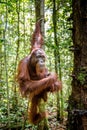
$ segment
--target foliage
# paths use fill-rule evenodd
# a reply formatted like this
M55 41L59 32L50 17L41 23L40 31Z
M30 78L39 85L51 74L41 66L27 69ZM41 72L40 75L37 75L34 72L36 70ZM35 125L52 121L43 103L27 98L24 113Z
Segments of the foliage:
M26 113L28 105L28 100L21 97L18 88L18 86L15 80L17 66L20 59L29 54L31 37L34 28L35 20L35 12L34 1L28 0L5 0L4 2L0 1L0 53L0 100L0 107L0 123L7 125L9 119L11 125L13 125L21 122L25 123L22 125L25 125L26 119ZM70 18L72 12L71 11L71 4L69 0L61 2L60 0L56 1L58 8L57 13L57 34L59 46L59 48L54 44L54 36L52 18L52 2L48 0L46 0L45 5L45 51L47 55L47 66L51 71L55 71L55 62L54 51L57 51L58 48L60 53L60 62L62 77L63 87L64 103L64 109L66 109L67 107L66 99L67 100L71 90L70 87L71 77L70 79L69 75L72 71L73 64L72 63L72 58L73 56L71 52L69 52L69 48L72 44L71 36L72 34L70 28L72 28L72 21L67 20ZM56 102L53 101L56 100L56 95L50 95L49 93L50 98L47 106L56 106ZM8 103L9 105L9 117L8 114ZM26 127L30 127L31 126L27 124L26 122ZM58 6L59 3L60 6Z
M87 75L86 70L80 69L80 71L77 77L77 78L81 84L82 86L86 81L86 79Z

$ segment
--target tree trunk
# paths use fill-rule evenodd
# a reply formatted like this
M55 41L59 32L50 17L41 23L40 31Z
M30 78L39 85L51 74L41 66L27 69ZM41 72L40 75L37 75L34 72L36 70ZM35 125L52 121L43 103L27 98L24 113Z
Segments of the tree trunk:
M41 0L37 1L39 0L35 0L35 8L36 18L36 22L39 20L41 20L41 31L44 38L44 0ZM45 119L41 121L38 125L37 130L48 130L48 128L49 130L48 125L46 117ZM42 101L39 106L39 108L40 112L46 111L45 110L45 105L44 101Z
M7 54L6 41L6 34L8 21L8 13L7 0L6 0L5 13L6 13L5 16L6 14L5 19L5 27L3 32L4 46L4 56L5 70L5 79L7 90L7 109L8 123L8 128L10 125L10 105L9 100L10 102L9 97L9 92L8 79L8 75L7 62ZM9 130L10 130L10 129L9 128Z
M58 71L59 72L59 76L60 80L62 80L61 75L60 59L60 55L59 44L57 34L57 11L58 11L59 11L59 7L57 10L56 0L53 0L53 24L54 34L54 38L55 46L56 46L54 51L55 61L55 70L58 75ZM57 120L63 120L63 92L61 89L61 94L60 96L58 91L57 95ZM58 100L61 99L60 101ZM61 101L61 106L60 104ZM58 4L60 4L59 2Z
M72 77L72 93L70 97L69 98L68 116L68 130L87 130L87 1L85 0L73 0L73 5L72 3L73 9L73 45L72 49L74 52L74 67Z
M18 39L16 45L17 43L16 53L15 62L15 66L14 70L13 75L15 75L17 69L17 65L19 53L20 41L20 26L19 28L20 24L20 0L16 1L16 6L17 20L17 33ZM18 99L17 96L17 88L15 87L17 87L15 83L14 82L16 81L13 82L14 86L13 91L13 101L12 106L15 111L17 110Z

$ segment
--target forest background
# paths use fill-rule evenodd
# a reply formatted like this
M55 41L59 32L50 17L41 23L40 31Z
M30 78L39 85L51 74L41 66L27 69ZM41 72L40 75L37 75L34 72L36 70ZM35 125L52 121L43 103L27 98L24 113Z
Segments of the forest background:
M27 128L32 127L32 129L34 129L26 120L26 115L29 101L27 100L29 99L22 98L19 92L18 85L15 80L15 76L17 71L17 66L20 60L26 56L30 53L30 46L31 38L35 25L36 20L35 13L35 1L33 0L2 0L4 1L0 1L0 128L4 128L4 127L8 128L8 123L10 126L10 128L16 127L20 127L22 123L22 128ZM71 13L72 15L71 1L69 0L63 1L65 0L57 0L55 1L56 5L56 16L57 16L55 20L56 24L56 32L57 44L56 46L55 39L54 24L53 17L54 5L54 1L46 0L45 3L45 9L44 7L45 13L45 36L44 38L45 44L44 46L47 57L46 64L50 72L51 71L57 71L58 74L61 81L62 81L63 87L62 91L58 94L49 94L48 104L47 102L46 109L51 113L51 117L53 115L57 117L58 116L54 114L58 110L60 113L60 118L64 119L64 121L67 117L68 98L71 92L71 78L70 76L72 72L73 68L73 54L70 50L70 46L72 46L72 26ZM58 55L54 55L56 51L58 51ZM58 61L57 63L56 65L56 61Z

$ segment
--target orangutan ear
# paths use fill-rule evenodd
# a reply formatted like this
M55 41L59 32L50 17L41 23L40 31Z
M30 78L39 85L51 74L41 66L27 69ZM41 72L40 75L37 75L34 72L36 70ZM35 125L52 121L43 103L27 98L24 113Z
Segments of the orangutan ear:
M33 49L40 48L41 48L43 44L43 38L41 33L41 29L40 25L41 21L40 21L36 23L35 30L32 36L31 47L31 52Z

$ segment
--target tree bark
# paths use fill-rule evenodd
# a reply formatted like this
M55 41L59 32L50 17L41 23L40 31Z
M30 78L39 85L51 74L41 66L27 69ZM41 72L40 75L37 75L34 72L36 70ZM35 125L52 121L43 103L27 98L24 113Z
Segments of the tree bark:
M86 0L82 0L76 1L78 0L73 0L72 6L73 8L73 45L72 49L74 53L74 67L72 75L72 93L70 97L69 98L68 117L68 130L87 130L87 2Z

